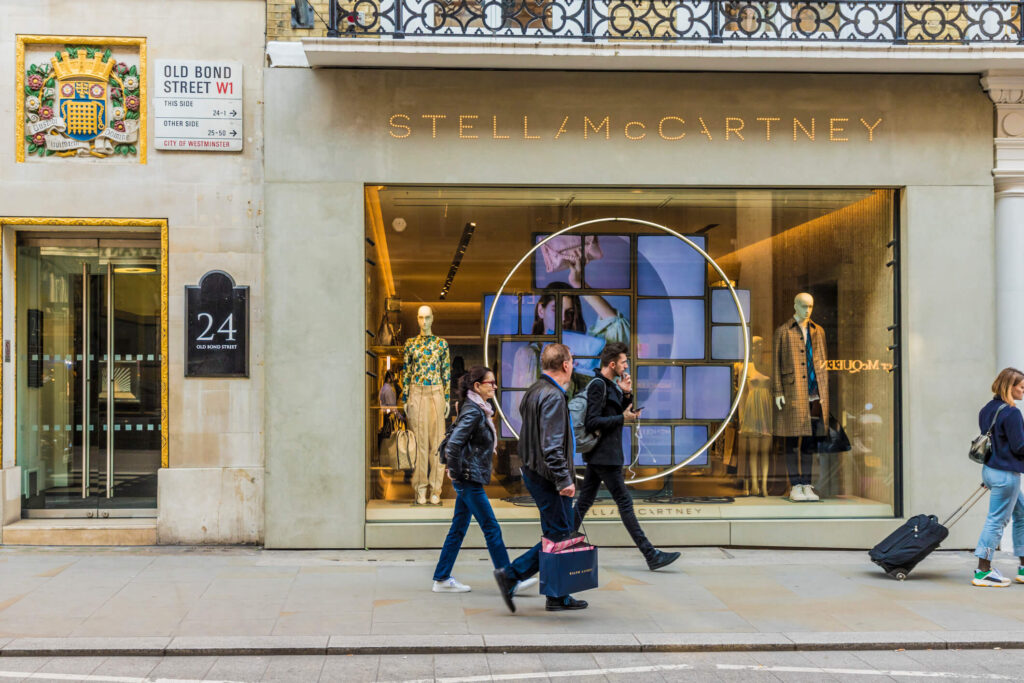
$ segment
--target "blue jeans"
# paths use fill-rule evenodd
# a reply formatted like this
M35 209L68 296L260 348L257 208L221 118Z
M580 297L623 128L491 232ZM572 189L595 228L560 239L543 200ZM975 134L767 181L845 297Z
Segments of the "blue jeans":
M987 560L991 560L995 551L999 546L1005 526L1012 517L1013 523L1012 535L1015 555L1024 557L1024 494L1021 489L1019 473L996 469L985 465L982 472L983 481L990 490L990 503L988 515L983 527L975 553L977 557Z
M524 466L522 469L523 481L538 507L542 534L551 540L558 541L571 537L575 531L574 527L573 498L560 495L554 484ZM513 561L509 572L516 580L524 580L538 573L541 545L540 542Z
M433 577L435 581L443 581L449 578L470 523L471 517L475 518L483 533L493 566L497 569L509 566L509 557L501 535L501 531L483 485L478 483L453 481L457 496L451 526L443 546Z

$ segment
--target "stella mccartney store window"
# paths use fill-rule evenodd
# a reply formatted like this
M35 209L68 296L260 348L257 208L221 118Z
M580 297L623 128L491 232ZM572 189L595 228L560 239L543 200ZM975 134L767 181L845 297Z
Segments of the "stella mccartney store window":
M544 345L559 340L573 349L576 371L569 393L580 390L592 378L605 343L627 342L637 404L644 408L642 419L623 432L625 464L640 518L789 518L893 516L897 494L897 384L892 327L897 323L893 190L766 190L659 188L372 186L366 188L367 328L367 397L368 521L450 519L454 492L438 466L434 452L457 411L455 386L467 368L482 363L486 316L505 277L534 245L556 231L582 221L622 216L653 222L688 236L717 262L737 292L749 327L751 353L745 391L724 432L706 451L681 468L728 416L742 376L743 338L737 307L723 279L692 247L670 235L635 223L599 222L549 240L520 267L498 298L489 338L489 357L506 423L497 417L500 440L488 493L500 519L532 519L537 513L522 483L514 429L519 430L519 400L538 375L538 356ZM592 516L615 516L612 500L600 498Z

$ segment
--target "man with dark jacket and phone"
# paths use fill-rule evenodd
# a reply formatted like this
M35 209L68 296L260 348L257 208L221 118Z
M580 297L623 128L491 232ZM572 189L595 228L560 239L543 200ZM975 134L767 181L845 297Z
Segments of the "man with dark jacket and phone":
M628 347L619 341L606 344L600 358L600 368L596 374L596 379L588 385L584 429L587 433L599 435L599 440L589 452L583 454L586 469L575 511L574 528L579 528L585 515L594 502L601 483L605 484L617 505L621 520L652 571L669 565L680 557L680 552L664 552L654 547L645 535L635 515L632 498L623 477L624 456L622 445L622 432L624 423L638 420L641 410L633 410L632 381L629 371Z
M575 534L572 505L575 489L572 465L575 452L575 442L565 391L572 377L573 361L569 347L554 342L543 349L540 360L542 375L527 391L520 405L522 424L519 442L519 454L523 462L522 473L523 481L538 507L543 536L555 542L566 540ZM539 571L541 545L539 543L502 568L493 572L504 602L512 613L516 611L513 599L517 582L528 579ZM567 595L547 598L546 607L547 611L584 610L589 603Z

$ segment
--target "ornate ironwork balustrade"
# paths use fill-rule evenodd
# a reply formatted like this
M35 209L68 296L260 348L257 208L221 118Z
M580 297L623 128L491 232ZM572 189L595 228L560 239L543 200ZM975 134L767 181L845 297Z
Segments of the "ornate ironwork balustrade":
M1024 44L1024 2L913 2L894 0L874 0L838 2L788 2L709 0L333 0L329 8L328 35L341 37L550 39L594 41L760 42L914 44Z

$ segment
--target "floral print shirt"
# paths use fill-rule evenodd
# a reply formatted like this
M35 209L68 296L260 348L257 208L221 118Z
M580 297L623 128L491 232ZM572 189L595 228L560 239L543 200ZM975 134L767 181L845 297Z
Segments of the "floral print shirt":
M419 335L405 342L404 351L403 384L402 397L403 404L408 400L409 387L413 385L434 386L439 385L443 387L446 402L450 401L450 389L451 373L448 343L440 337Z

